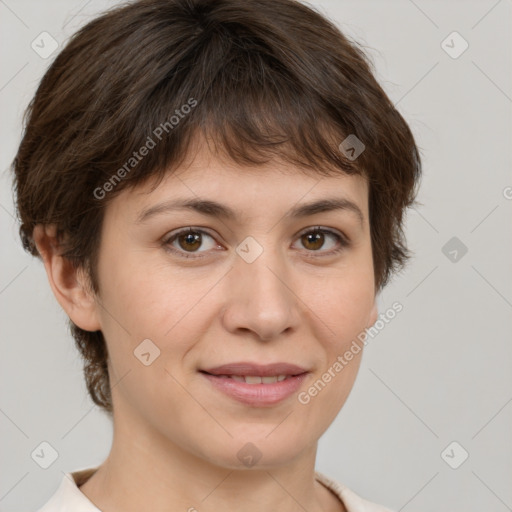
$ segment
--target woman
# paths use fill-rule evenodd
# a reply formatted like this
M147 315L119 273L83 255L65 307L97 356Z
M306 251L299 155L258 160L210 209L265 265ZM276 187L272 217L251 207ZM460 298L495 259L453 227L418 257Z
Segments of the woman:
M13 166L24 248L42 258L52 290L70 320L73 337L86 362L84 372L91 399L112 417L114 434L110 455L100 466L66 474L59 489L41 511L229 510L386 511L314 469L318 440L339 413L352 388L359 367L366 331L377 319L376 295L409 257L402 231L403 213L414 201L421 170L419 155L411 131L374 78L364 54L319 13L294 0L146 0L119 7L90 22L71 39L44 76L28 112L25 133Z

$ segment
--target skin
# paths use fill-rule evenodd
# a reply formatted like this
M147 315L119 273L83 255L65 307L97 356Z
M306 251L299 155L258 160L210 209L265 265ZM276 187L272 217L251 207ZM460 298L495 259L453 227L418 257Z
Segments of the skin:
M299 403L296 394L271 407L249 407L215 390L197 370L235 361L292 362L311 371L299 391L307 390L349 347L358 334L377 320L368 210L368 186L361 176L303 174L291 165L275 160L256 168L239 166L208 151L204 144L197 147L189 161L151 192L151 183L121 192L106 208L101 237L98 273L101 291L97 297L88 292L86 277L58 255L53 226L37 226L34 233L54 294L70 318L84 330L101 330L107 340L114 409L114 435L111 453L98 470L80 489L98 508L107 512L151 510L239 511L279 510L283 512L346 510L336 497L313 478L318 440L339 413L351 390L360 365L362 350L306 405ZM143 209L176 197L213 199L240 212L233 221L185 210L162 213L138 224L135 219ZM364 216L363 226L350 210L335 210L293 220L283 217L292 207L327 197L346 197L358 205ZM188 226L209 232L196 246L179 237L167 245L184 254L205 256L187 259L167 251L163 240L172 232ZM324 255L340 246L329 233L317 243L301 235L318 225L344 234L351 242L337 254ZM249 235L263 247L263 253L249 265L234 250ZM146 367L134 355L135 348L147 338L160 348L160 356ZM237 452L250 441L263 454L257 465L247 468L237 457Z

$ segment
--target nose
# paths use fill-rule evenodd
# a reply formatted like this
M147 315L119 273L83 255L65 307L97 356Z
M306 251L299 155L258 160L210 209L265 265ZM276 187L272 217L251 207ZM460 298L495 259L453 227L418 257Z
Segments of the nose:
M268 341L277 338L285 333L291 334L297 329L302 315L301 308L302 303L294 290L293 276L281 257L269 250L265 250L255 261L249 263L240 257L236 258L233 269L227 274L226 291L226 298L222 313L222 321L226 329L233 334L250 331L257 339Z

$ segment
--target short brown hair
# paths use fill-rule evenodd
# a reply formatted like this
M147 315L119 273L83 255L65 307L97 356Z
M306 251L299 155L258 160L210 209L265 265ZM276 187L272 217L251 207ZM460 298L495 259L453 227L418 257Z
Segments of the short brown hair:
M258 165L278 156L298 167L323 176L333 172L364 175L368 180L370 225L376 290L383 289L392 274L402 268L410 256L402 230L404 210L413 204L421 171L420 155L409 127L373 76L372 65L359 45L345 37L334 24L313 9L295 0L140 0L118 7L89 22L72 37L46 72L26 112L24 136L12 166L22 242L26 250L38 256L32 235L35 224L55 224L63 255L78 268L87 271L94 293L101 291L96 272L102 220L106 204L126 187L134 187L153 177L159 180L183 161L194 137L202 131L236 163ZM84 371L89 394L96 404L112 414L106 343L101 331L86 332L69 320L70 329L85 362ZM339 148L348 136L356 137L366 148L356 159ZM150 145L149 138L156 144L141 160L134 157L134 152Z

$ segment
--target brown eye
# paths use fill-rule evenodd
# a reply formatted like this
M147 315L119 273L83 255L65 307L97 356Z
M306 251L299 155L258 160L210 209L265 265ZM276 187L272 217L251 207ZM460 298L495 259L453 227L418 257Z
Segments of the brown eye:
M220 245L216 243L212 235L201 229L186 228L173 233L166 238L163 242L165 249L169 252L185 258L201 258L207 256L210 249L216 248L223 249ZM349 240L343 235L328 229L318 227L304 232L299 237L302 247L306 249L306 256L331 256L341 251L350 245ZM327 250L320 250L326 248L327 245Z
M345 236L326 228L317 227L304 232L303 232L299 239L301 244L306 250L306 254L309 256L331 256L341 251L349 246L350 242ZM326 246L327 244L327 250L320 250ZM329 243L329 240L334 240L334 242Z
M200 233L196 232L186 232L188 233L181 234L176 238L178 241L180 247L186 251L190 250L195 251L201 246L202 241Z
M202 253L207 253L210 248L220 247L209 233L201 229L186 228L175 232L167 237L163 242L163 244L167 251L185 258L200 258L206 255Z
M303 243L304 247L310 250L318 250L323 246L325 237L323 232L310 232L302 235L301 239Z

